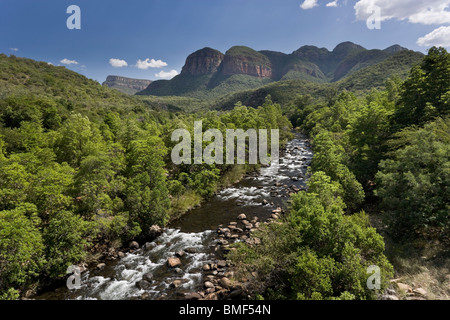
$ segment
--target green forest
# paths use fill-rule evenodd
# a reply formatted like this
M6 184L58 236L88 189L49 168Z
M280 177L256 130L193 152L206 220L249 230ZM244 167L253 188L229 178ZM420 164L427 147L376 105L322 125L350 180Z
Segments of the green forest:
M176 143L170 139L174 130L183 128L193 133L194 121L203 121L203 131L210 129L279 129L282 145L292 138L294 129L308 135L311 139L314 155L309 171L308 189L292 196L289 211L280 223L271 224L257 232L262 245L250 246L239 242L227 257L240 272L255 284L254 299L376 299L401 269L400 253L391 248L425 250L433 243L435 262L448 258L450 241L450 114L450 55L445 49L433 47L412 69L369 87L364 85L389 67L389 61L371 73L364 69L333 85L296 80L279 81L262 88L220 97L207 103L193 98L128 96L64 68L13 56L0 55L0 299L19 299L26 291L65 277L68 266L92 259L100 243L117 249L133 240L146 238L154 224L162 227L251 171L260 169L255 165L174 165L169 156ZM381 269L382 281L379 291L369 290L366 285L368 267L374 265Z

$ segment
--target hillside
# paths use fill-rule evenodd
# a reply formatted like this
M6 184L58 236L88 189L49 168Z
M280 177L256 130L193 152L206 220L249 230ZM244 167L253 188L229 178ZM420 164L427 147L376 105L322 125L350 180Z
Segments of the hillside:
M396 76L405 79L410 71L411 67L419 63L423 59L424 55L418 52L407 50L402 50L396 54L378 63L366 68L363 68L354 72L344 79L343 79L337 83L339 89L345 89L351 91L367 91L373 88L384 88L384 83L389 77Z
M245 46L236 46L229 49L225 54L210 48L201 49L189 55L183 68L181 74L170 80L161 80L152 82L146 89L136 94L139 95L166 96L182 96L200 99L211 99L238 92L248 90L257 89L274 82L289 80L303 80L316 83L334 83L346 78L360 71L402 54L409 51L398 44L382 50L368 50L356 44L349 42L343 42L331 51L313 46L304 46L290 54L267 50L257 51ZM402 71L398 72L397 67L387 70L387 74L404 74L404 64L401 65ZM406 64L406 68L412 66Z
M72 111L76 111L88 115L92 115L96 117L100 114L109 110L125 113L136 108L145 108L144 103L136 97L127 95L102 85L97 82L64 67L51 65L45 62L40 62L25 58L0 54L0 106L3 111L9 108L19 117L21 110L27 108L34 108L39 105L43 109L50 108L62 118Z

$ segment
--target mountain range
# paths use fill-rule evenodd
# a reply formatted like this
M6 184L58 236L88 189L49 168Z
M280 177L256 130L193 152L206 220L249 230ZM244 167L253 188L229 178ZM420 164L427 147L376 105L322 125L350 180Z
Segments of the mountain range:
M224 54L217 50L208 47L197 51L188 56L180 74L170 80L160 80L151 82L148 87L136 94L140 95L163 96L183 96L203 99L216 98L223 95L251 89L256 89L275 82L289 80L303 80L316 83L335 83L348 78L362 70L384 63L389 60L401 59L407 64L395 67L379 78L382 80L391 75L403 73L403 69L411 68L411 63L421 60L423 53L411 51L398 45L391 46L383 50L375 49L369 50L351 42L343 42L335 47L332 51L314 46L304 46L289 54L269 50L257 51L245 46L235 46L231 48ZM400 73L399 68L403 68Z

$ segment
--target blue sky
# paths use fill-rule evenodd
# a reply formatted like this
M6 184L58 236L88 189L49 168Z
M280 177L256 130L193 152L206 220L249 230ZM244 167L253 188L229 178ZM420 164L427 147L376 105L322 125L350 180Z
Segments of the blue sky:
M450 46L450 0L336 0L126 0L0 0L0 52L49 62L55 65L63 65L100 82L111 74L152 80L172 76L181 70L186 58L190 53L207 46L224 52L234 45L245 45L258 50L271 50L289 53L304 45L314 45L332 50L336 45L344 41L351 41L370 49L376 48L383 49L393 44L398 44L411 49L424 52L433 44ZM65 12L69 5L78 5L81 10L81 30L69 30L65 24L70 15ZM380 9L378 17L382 29L368 29L366 21L373 11L367 11L374 6Z

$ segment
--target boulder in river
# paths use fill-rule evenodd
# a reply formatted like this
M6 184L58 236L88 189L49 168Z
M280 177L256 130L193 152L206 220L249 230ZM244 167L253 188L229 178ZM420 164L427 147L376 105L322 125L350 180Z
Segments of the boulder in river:
M182 285L182 281L180 280L174 280L170 285L171 288L177 288L181 286Z
M152 282L153 280L153 274L151 273L146 273L144 274L142 279L148 281L148 282Z
M247 218L245 214L241 214L238 216L238 220L246 220L246 218Z
M163 233L163 229L157 225L154 225L149 228L149 236L154 239L158 237Z
M135 241L131 241L133 242L130 242L129 247L131 249L139 249L139 243Z
M141 280L137 282L136 281L136 286L141 290L147 290L151 289L151 283L145 280Z
M181 250L177 252L176 251L175 255L180 258L184 256L185 252L182 250Z
M220 268L225 268L227 266L227 262L224 260L220 260L217 262L217 266Z
M278 208L272 211L272 213L277 214L278 214L282 213L282 209L278 207Z
M232 281L225 277L224 277L219 280L219 285L222 287L227 289L231 287L232 283L230 282Z
M193 254L198 253L198 249L196 248L187 248L184 250L186 253Z
M185 300L198 300L202 298L202 296L198 293L193 292L195 293L190 293L185 295Z
M104 263L100 263L97 265L97 269L101 270L105 268L106 266L106 264Z
M203 264L203 271L210 271L211 270L211 266L209 264L205 264L204 266Z
M179 258L175 257L170 257L172 258L168 258L167 263L170 268L175 268L181 265L181 260Z

